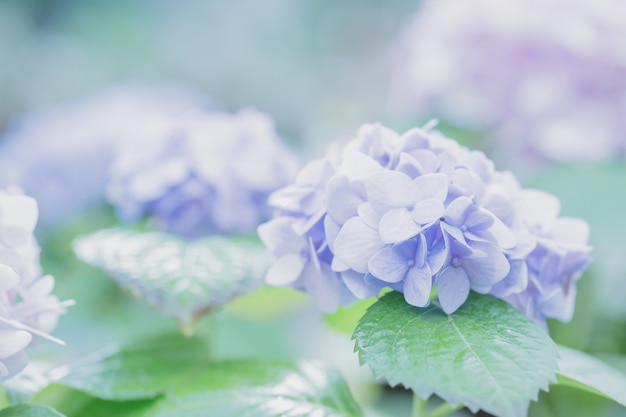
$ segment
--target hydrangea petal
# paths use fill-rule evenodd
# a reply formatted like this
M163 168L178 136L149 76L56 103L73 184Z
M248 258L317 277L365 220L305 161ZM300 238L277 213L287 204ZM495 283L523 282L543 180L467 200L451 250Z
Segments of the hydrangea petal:
M346 222L338 234L334 242L335 254L338 258L357 272L366 273L368 260L377 252L383 248L384 244L381 240L377 230L367 225L358 217L353 217Z
M358 185L352 185L346 176L336 176L328 182L326 190L326 208L327 212L333 219L342 224L346 222L349 218L357 215L357 208L365 199L364 191L358 189Z
M449 237L451 237L458 242L467 246L467 242L463 233L458 227L452 226L446 223L447 222L442 222L441 224L442 228L446 233Z
M483 243L476 243L471 246L478 253L482 252L481 256L474 257L463 262L463 266L471 282L471 286L475 291L483 293L488 292L492 285L506 277L510 270L510 266L508 261L502 252L494 245Z
M469 295L470 283L468 276L462 268L452 267L447 267L438 274L437 279L437 284L438 298L441 306L446 314L451 314L459 308L465 301Z
M515 236L511 231L501 220L494 216L493 223L489 228L488 232L492 235L495 240L496 244L503 249L510 249L514 248L518 244L517 240Z
M379 163L370 157L360 152L349 152L344 155L341 167L340 173L347 176L352 181L363 180L370 174L375 171L382 170L383 168Z
M339 287L339 282L336 273L332 271L328 265L321 263L317 269L311 265L306 268L303 272L303 277L304 288L322 311L330 313L336 311L339 305L340 296Z
M29 232L33 232L38 218L38 209L37 202L31 197L23 195L12 195L10 199L6 199L2 206L2 209L0 213L3 223L22 228Z
M0 360L0 379L6 378L16 374L25 368L28 363L28 357L24 351L20 351L14 355Z
M561 217L554 222L549 234L559 241L569 246L571 245L576 246L586 246L587 242L589 239L590 231L588 223L581 219L569 217Z
M259 237L273 255L279 256L285 253L297 251L307 247L302 237L296 234L293 228L294 218L288 217L278 217L258 226L257 231Z
M410 192L415 201L420 201L428 199L434 199L443 202L446 198L448 191L448 179L444 174L438 173L432 174L425 174L414 179L411 185Z
M394 171L380 171L371 174L365 180L365 184L368 201L377 212L384 213L394 208L401 207L406 207L414 203L413 197L406 191L411 189L412 183L411 179L406 175L402 173Z
M467 211L473 204L472 200L464 196L462 196L455 199L446 207L445 214L444 218L446 223L458 227L464 223Z
M422 242L418 243L418 241L422 240L419 235L417 240L413 239L407 240L393 245L393 250L397 255L406 260L409 260L418 257L417 251Z
M429 224L440 218L444 213L444 206L442 202L435 199L426 199L416 204L411 211L411 217L415 223L423 225L425 224Z
M357 272L353 270L349 270L341 273L341 276L345 284L348 288L357 298L361 299L365 299L377 296L380 288L370 285L365 279L365 274Z
M494 284L491 293L501 298L506 297L512 294L519 293L528 287L528 269L526 263L520 260L509 260L510 267L510 271L504 279Z
M539 190L527 189L520 192L522 197L520 210L523 214L524 218L528 225L542 233L546 233L549 229L552 223L557 217L560 211L560 202L556 197L548 193Z
M288 285L294 283L302 273L305 263L301 256L298 254L286 254L277 259L270 268L267 273L265 280L269 285L282 286Z
M20 279L19 274L12 268L4 264L0 263L0 291L6 291L12 288L19 283Z
M391 283L399 282L403 280L407 272L408 266L408 260L400 255L390 246L386 246L371 257L368 263L368 269L370 273L380 280Z
M378 228L381 216L377 213L375 211L372 207L368 202L363 202L365 203L360 204L357 209L358 215L366 224L373 228Z
M22 350L29 345L32 339L32 335L27 331L15 329L0 329L0 360L14 355Z
M409 304L419 307L426 307L430 302L430 295L432 287L432 277L430 269L428 266L422 268L416 267L410 268L407 272L403 290L405 299Z
M380 237L384 243L397 243L411 238L417 235L422 229L420 225L416 224L413 220L412 213L403 208L389 210L381 217L379 227L380 233Z

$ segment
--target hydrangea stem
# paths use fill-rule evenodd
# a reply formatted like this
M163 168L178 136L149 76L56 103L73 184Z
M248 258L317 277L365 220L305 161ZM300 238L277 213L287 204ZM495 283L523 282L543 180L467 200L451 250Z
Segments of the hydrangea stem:
M444 403L425 415L425 417L443 417L448 415L465 407L461 404L453 406L447 403Z
M426 415L426 410L427 400L423 399L417 395L418 394L413 393L412 416L413 417L425 417Z
M412 417L444 417L450 414L463 408L463 404L456 405L454 406L444 402L444 403L429 411L427 409L427 400L423 399L414 393L413 396Z

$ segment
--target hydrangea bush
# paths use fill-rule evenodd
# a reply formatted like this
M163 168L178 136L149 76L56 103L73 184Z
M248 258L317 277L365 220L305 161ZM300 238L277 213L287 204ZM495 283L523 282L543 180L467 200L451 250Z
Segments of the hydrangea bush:
M618 0L595 1L581 0L515 0L504 3L497 0L434 0L422 2L414 20L409 23L395 45L393 65L398 96L404 108L411 108L418 114L429 114L464 127L492 130L491 141L509 163L519 162L520 156L561 161L584 160L607 160L623 154L626 147L625 125L623 115L626 110L626 48L622 40L626 34L626 4Z
M270 193L291 181L298 167L295 155L278 136L270 116L249 108L235 113L196 111L177 117L165 118L133 139L121 144L112 161L107 187L107 196L121 218L127 220L136 220L147 216L152 227L190 237L204 236L215 233L253 233L257 225L270 215L265 201Z
M428 127L412 129L401 135L379 124L362 126L355 138L342 149L334 148L324 158L313 161L303 168L294 183L273 193L268 201L276 210L275 218L259 227L259 235L276 260L265 278L269 284L290 286L307 292L324 311L335 311L340 304L376 296L387 286L404 294L405 302L418 307L428 307L434 288L442 310L451 315L466 301L471 290L484 294L492 294L507 301L543 326L548 317L566 321L572 317L577 281L590 260L588 225L581 219L559 216L559 201L550 194L521 187L512 174L495 170L493 163L480 151L472 151Z
M0 191L0 380L10 377L21 370L28 362L25 349L38 336L59 341L48 334L56 327L59 316L65 312L65 307L72 303L62 302L52 293L54 285L54 277L42 274L39 259L39 247L33 235L38 215L37 203L33 198L13 192Z
M243 328L224 320L220 307L235 297L256 290L263 281L307 291L325 312L360 299L378 297L384 288L392 288L362 311L352 333L358 360L391 386L401 384L413 392L414 416L442 417L462 408L502 417L526 417L531 402L553 383L598 394L626 406L626 376L584 353L556 345L546 330L546 319L568 320L572 314L577 281L590 259L587 224L579 219L560 216L559 201L551 194L521 187L512 174L498 171L484 153L467 149L433 129L432 124L399 134L379 124L366 125L343 147L333 146L325 156L304 166L291 185L269 192L289 180L294 156L280 144L268 117L250 109L233 115L220 112L191 113L155 124L127 145L135 154L120 153L113 166L109 194L121 215L149 218L147 224L185 235L144 229L144 223L97 231L73 241L78 258L109 273L122 287L176 319L184 335L160 334L103 349L78 361L73 360L45 374L34 398L0 411L51 416L82 417L97 414L156 416L203 415L237 416L243 414L277 417L289 414L352 417L369 415L352 396L344 380L334 371L314 362L289 359L267 359L257 332L238 334ZM18 368L11 357L36 334L31 322L12 328L11 344L0 344L7 375ZM263 218L269 205L260 203L266 196L275 216L257 228L260 238L238 235ZM20 285L8 267L0 270L7 295ZM254 316L267 313L269 303L281 304L279 297L267 299L251 311ZM201 317L218 309L211 326L196 326ZM317 340L311 328L303 325L302 341ZM242 357L238 349L249 340L252 357ZM268 341L266 330L257 321L264 343ZM271 266L263 242L275 260ZM48 307L63 308L56 299ZM229 186L236 194L222 193Z
M37 200L41 210L40 225L53 228L90 208L104 203L104 190L107 178L107 171L117 143L131 140L165 119L212 106L208 98L192 88L177 84L121 83L103 88L84 97L29 113L12 123L2 136L0 143L0 186L18 185Z

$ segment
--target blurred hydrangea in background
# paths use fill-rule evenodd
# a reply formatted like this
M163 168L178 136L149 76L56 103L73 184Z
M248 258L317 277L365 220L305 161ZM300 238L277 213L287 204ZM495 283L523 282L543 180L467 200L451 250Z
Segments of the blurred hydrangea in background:
M269 202L277 209L277 217L259 227L259 235L277 261L267 274L267 282L274 285L288 285L307 292L325 311L334 311L341 302L377 296L385 286L403 292L407 303L420 307L429 305L432 288L436 285L439 302L446 313L451 314L465 302L471 290L481 293L490 293L504 299L543 326L547 317L567 321L571 319L576 295L576 282L589 262L588 225L582 219L561 217L558 199L544 192L522 188L511 173L496 171L492 162L480 151L471 151L430 128L412 129L402 135L380 125L364 125L342 152L334 148L326 158L313 161L301 171L295 183L273 193Z
M41 221L44 226L55 226L88 208L104 203L104 191L109 164L118 143L124 143L150 129L164 119L188 111L211 106L209 99L190 87L173 84L126 83L103 88L79 100L33 112L18 120L9 127L0 143L0 182L4 185L17 184L37 200L41 209Z
M26 365L28 360L24 350L34 340L35 335L57 340L48 335L56 326L59 315L63 314L70 303L60 301L52 292L54 285L54 278L48 275L42 276L39 260L39 247L33 234L38 215L37 202L30 197L11 191L0 191L0 380L11 376L18 372Z
M252 109L243 109L234 114L219 112L192 112L179 117L164 118L131 140L121 143L112 161L107 188L107 196L121 218L127 220L137 220L146 215L153 227L189 237L197 237L212 234L253 233L257 225L270 216L266 201L269 194L292 180L298 168L297 157L278 137L271 117Z
M626 148L626 66L626 3L619 0L515 0L504 2L496 0L425 0L420 6L420 11L400 36L394 50L395 92L403 107L417 115L436 117L460 127L489 132L488 144L494 147L494 157L505 160L508 166L519 165L520 157L526 157L526 162L555 161L601 161L624 155Z

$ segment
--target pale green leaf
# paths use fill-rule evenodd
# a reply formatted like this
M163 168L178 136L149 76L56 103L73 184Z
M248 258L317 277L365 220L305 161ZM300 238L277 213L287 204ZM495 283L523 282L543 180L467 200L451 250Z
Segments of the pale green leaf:
M231 238L217 235L195 240L188 240L163 232L139 232L121 229L106 229L78 239L74 243L74 251L80 259L107 272L123 287L127 288L138 298L147 302L166 314L175 316L184 326L190 327L196 319L210 309L226 302L236 296L250 292L262 286L266 269L269 263L266 251L257 239Z
M210 368L196 375L174 390L144 415L148 417L202 416L207 415L225 417L245 416L264 417L307 417L311 416L328 417L353 417L362 416L362 412L351 396L349 389L339 373L315 363L307 362L245 360L214 362Z
M154 399L121 402L95 399L70 416L75 417L203 417L208 416L233 417L363 417L362 412L352 398L346 384L337 372L309 362L297 363L275 360L270 361L250 360L215 362L211 366L201 369L167 393Z
M559 369L557 376L559 385L564 385L591 392L611 399L626 407L626 375L622 372L591 356L579 351L562 346L558 347L560 358L558 363Z
M198 373L176 389L161 397L151 400L124 402L115 402L96 399L71 417L203 417L208 416L233 417L363 417L362 412L352 398L346 384L338 373L308 362L298 364L287 361L273 361L243 360L241 361L218 362Z
M200 338L186 338L177 334L173 335L160 335L121 349L109 349L73 363L67 370L67 374L57 382L99 398L115 400L125 400L151 398L160 395L186 380L195 370L209 367L209 348Z
M376 377L384 377L391 385L402 384L424 399L434 393L452 405L463 404L473 411L481 409L500 417L525 417L531 400L536 400L539 390L548 388L549 381L554 380L557 357L556 347L545 331L507 303L491 296L471 293L465 304L453 314L447 316L437 304L424 308L417 308L406 303L402 294L393 292L384 296L368 309L355 330L354 337L361 362L369 365Z
M39 395L36 401L52 403L50 398L62 397L73 398L72 402L80 403L80 410L72 409L72 416L101 416L115 415L120 417L181 416L257 416L262 417L285 416L356 417L362 415L345 382L338 372L315 363L283 360L241 360L211 361L206 345L198 338L186 339L179 335L163 335L105 354L97 355L69 367L67 375ZM90 400L62 387L68 386L97 398Z
M0 410L0 417L64 417L62 414L53 409L49 407L36 405L26 404L22 404L10 407Z

